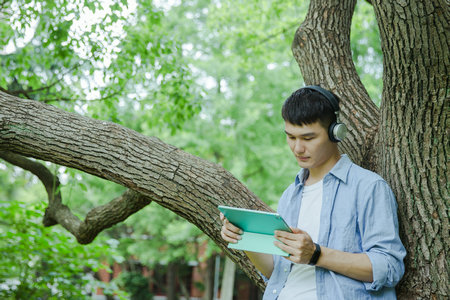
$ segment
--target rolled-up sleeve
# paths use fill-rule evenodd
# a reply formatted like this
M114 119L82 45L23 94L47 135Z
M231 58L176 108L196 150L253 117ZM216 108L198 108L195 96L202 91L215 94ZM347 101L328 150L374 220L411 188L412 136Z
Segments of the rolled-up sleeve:
M373 282L369 283L365 283L366 290L371 291L377 291L384 287L394 287L400 280L404 273L404 265L403 260L406 254L406 251L400 239L398 231L397 204L391 189L384 180L378 180L375 184L370 187L360 203L362 207L362 214L358 220L359 227L361 231L361 241L363 250L368 256L372 264Z

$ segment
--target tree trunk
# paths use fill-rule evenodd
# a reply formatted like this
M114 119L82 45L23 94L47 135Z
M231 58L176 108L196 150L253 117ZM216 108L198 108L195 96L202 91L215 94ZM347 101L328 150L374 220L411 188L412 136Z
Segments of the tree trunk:
M341 105L344 122L349 125L350 137L341 146L341 150L348 153L354 161L381 174L390 184L396 195L399 206L400 228L402 239L408 251L405 261L406 274L398 289L400 299L444 299L449 293L447 253L449 248L449 227L447 207L450 199L448 191L449 173L448 157L449 135L449 83L448 78L450 62L449 53L450 29L449 5L442 1L371 1L374 7L381 35L381 42L384 58L384 70L382 103L379 112L369 99L361 83L351 60L349 37L351 16L356 1L311 1L307 17L296 33L293 45L293 52L307 84L321 84L335 92L343 100Z
M384 60L384 84L381 111L382 125L380 129L380 154L377 166L378 172L388 180L398 199L402 238L408 251L406 260L407 272L399 290L399 296L432 299L449 296L448 268L449 230L448 212L447 210L450 198L448 192L449 172L448 158L449 154L449 94L450 54L449 50L450 32L449 5L443 1L416 1L392 3L388 1L375 1L374 6L380 30Z
M373 168L376 156L372 148L379 118L379 112L361 82L352 60L350 45L350 34L351 20L356 2L356 0L317 1L312 0L306 18L297 31L292 46L293 54L298 63L306 84L320 85L333 91L341 100L340 107L340 119L344 121L349 130L347 137L344 142L340 143L340 150L350 156L353 161L367 168Z

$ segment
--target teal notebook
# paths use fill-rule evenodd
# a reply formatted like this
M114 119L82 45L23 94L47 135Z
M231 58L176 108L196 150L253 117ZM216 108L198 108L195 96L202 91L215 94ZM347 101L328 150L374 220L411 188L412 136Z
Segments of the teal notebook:
M289 227L279 214L271 212L266 212L226 206L218 206L218 208L232 224L233 224L243 230L242 239L237 242L239 243L229 243L228 248L264 253L285 256L289 256L289 254L274 245L275 238L274 233L275 230L281 230L291 232Z

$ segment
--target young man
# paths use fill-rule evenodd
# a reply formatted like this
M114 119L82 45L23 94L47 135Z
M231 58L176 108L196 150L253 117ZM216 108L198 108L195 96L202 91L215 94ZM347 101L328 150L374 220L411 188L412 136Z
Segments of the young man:
M332 93L317 86L308 86L294 92L285 102L282 109L287 142L301 169L294 181L284 192L278 204L278 213L285 219L292 229L293 233L275 231L275 237L280 241L275 244L290 254L287 258L252 252L246 252L256 267L269 281L263 299L291 300L296 299L396 299L395 286L404 274L403 259L406 253L398 234L397 205L393 194L387 183L379 176L354 164L347 156L339 153L337 142L345 136L346 126L336 121L339 108L338 98ZM221 234L224 240L235 244L240 237L241 231L221 215L223 223Z

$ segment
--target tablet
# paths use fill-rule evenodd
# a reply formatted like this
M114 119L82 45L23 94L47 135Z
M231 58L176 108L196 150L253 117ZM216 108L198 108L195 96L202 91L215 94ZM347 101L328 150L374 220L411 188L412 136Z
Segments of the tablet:
M274 233L275 230L280 230L292 232L290 228L282 217L278 213L261 211L225 206L218 206L218 208L231 223L243 230L242 239L235 243L229 243L227 247L234 249L271 254L284 256L288 256L289 254L274 245L275 238Z

